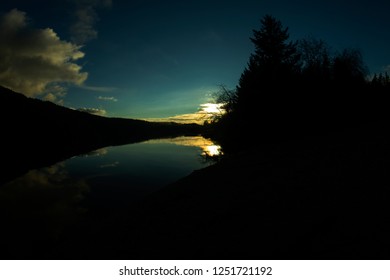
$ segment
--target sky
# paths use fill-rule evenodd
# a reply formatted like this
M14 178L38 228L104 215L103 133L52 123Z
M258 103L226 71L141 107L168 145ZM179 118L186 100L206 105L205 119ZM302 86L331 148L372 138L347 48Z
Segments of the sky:
M260 0L220 1L206 0L166 1L146 0L13 0L0 3L0 84L29 96L51 101L65 106L111 117L122 117L126 118L184 120L194 118L194 113L204 111L213 100L213 95L221 84L234 89L254 47L249 39L253 29L261 28L260 19L267 14L273 15L289 28L290 38L295 41L309 36L326 41L335 52L347 47L360 49L371 73L378 73L390 68L390 1L350 1L330 0L324 1L288 0L272 1Z

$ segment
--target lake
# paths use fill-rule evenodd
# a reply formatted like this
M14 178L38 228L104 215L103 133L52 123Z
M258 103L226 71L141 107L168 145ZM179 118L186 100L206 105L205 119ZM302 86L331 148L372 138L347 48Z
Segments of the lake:
M51 166L30 171L24 175L0 187L0 216L7 231L2 232L3 237L0 243L7 242L14 239L18 239L12 250L22 246L21 250L26 250L30 243L41 239L46 241L60 238L61 234L65 229L73 224L89 217L119 213L121 209L179 179L188 175L193 171L213 164L207 158L221 153L220 147L209 140L199 136L152 140L139 143L120 146L106 147L84 155L77 156ZM19 241L26 238L24 231L30 231L24 243Z

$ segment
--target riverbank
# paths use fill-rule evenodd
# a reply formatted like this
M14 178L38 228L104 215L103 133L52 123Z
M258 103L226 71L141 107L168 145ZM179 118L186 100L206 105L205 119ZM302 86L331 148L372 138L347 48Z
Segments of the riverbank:
M375 122L317 138L282 144L258 143L257 148L226 156L214 165L195 171L188 176L141 200L128 202L114 211L103 202L98 212L85 210L79 218L54 236L48 238L40 235L36 227L41 217L26 225L13 221L14 226L20 229L18 245L13 244L17 239L13 236L2 241L9 250L2 253L9 259L221 259L388 259L390 255L387 224L390 220L389 191L390 149L390 138L386 130L388 122ZM24 231L25 227L29 230L26 237Z
M390 196L390 144L385 121L367 124L344 132L327 136L315 143L308 143L297 148L279 146L268 149L264 147L232 156L215 165L198 171L168 187L142 203L132 215L136 221L123 234L131 237L123 248L127 248L123 253L123 258L172 259L357 259L388 259L390 255L389 231L386 226L390 220L390 207L388 203Z

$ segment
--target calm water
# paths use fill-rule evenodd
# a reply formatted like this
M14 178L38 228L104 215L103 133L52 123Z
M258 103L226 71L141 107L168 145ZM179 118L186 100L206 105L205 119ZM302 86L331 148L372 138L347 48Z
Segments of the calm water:
M76 222L91 216L99 217L108 213L120 213L120 209L126 207L133 202L189 174L193 171L212 164L205 160L205 155L217 155L220 147L215 145L210 141L201 137L178 137L180 138L153 140L135 144L103 148L85 155L75 157L48 167L30 171L21 177L0 187L0 217L4 227L8 230L1 233L2 241L6 246L10 246L9 242L16 241L12 250L22 250L41 239L48 240L59 238L64 230Z
M172 183L196 170L209 165L209 161L205 160L205 155L218 155L220 147L209 140L199 136L193 137L182 137L167 139L150 140L145 142L120 146L109 147L97 150L85 155L77 156L49 167L34 170L0 188L0 201L5 199L9 201L21 199L25 196L32 197L44 204L56 204L53 200L49 202L40 201L53 196L63 205L67 203L62 200L69 199L69 203L80 202L87 202L94 205L118 206L122 200L129 201L138 199L168 184Z

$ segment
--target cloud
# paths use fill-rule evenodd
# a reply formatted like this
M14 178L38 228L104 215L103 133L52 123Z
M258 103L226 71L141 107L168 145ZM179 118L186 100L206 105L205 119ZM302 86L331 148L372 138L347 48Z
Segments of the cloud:
M110 97L100 96L96 99L104 101L109 101L116 102L119 100L114 97Z
M46 89L44 93L43 100L48 101L61 105L65 104L64 103L63 96L64 98L67 93L66 90L66 88L60 85L56 84L50 84Z
M186 123L192 123L203 124L204 122L205 121L210 119L208 115L207 115L203 113L198 112L194 113L184 114L162 118L149 118L143 119L147 121L158 122L167 122Z
M87 79L89 73L81 72L81 67L73 62L85 56L80 50L80 46L61 40L53 29L48 28L42 29L36 29L29 27L25 12L14 9L0 18L0 84L15 91L21 92L30 97L46 94L48 99L54 99L55 93L46 92L52 83L68 83L80 85Z
M70 29L71 37L73 43L80 44L84 44L89 41L98 37L98 32L95 27L96 22L99 20L96 10L99 8L108 8L112 6L112 0L81 0L76 1L77 7L74 15L76 20Z
M113 87L106 87L94 86L80 85L79 87L86 90L98 92L111 92L117 90L117 88Z
M167 122L188 123L193 123L202 124L206 121L212 120L214 118L219 116L224 113L224 110L220 107L224 106L221 104L209 103L205 103L200 105L200 107L197 112L193 113L184 114L163 118L150 118L144 119L148 121L159 122Z
M97 38L98 32L94 29L94 25L97 20L97 15L94 9L90 6L88 7L84 7L77 10L75 14L77 21L72 25L71 30L72 41L78 44L84 44L88 41Z
M79 108L76 110L83 112L84 112L95 115L104 116L107 114L106 110L102 109L92 108Z

